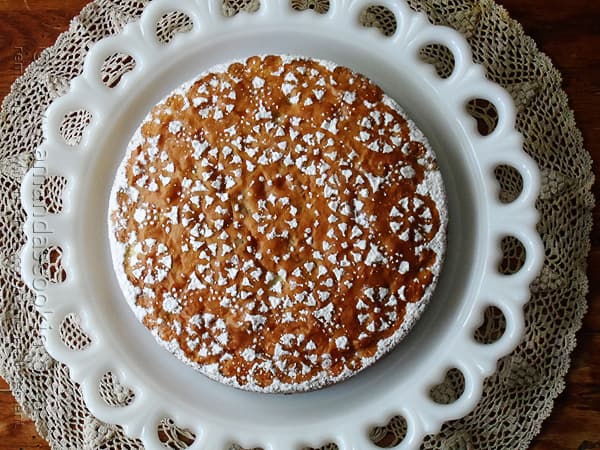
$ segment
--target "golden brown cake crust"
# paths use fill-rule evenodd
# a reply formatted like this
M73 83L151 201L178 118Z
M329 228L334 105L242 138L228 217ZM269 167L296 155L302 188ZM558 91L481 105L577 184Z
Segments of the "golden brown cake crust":
M439 273L445 238L445 198L433 155L422 136L380 88L351 70L314 60L270 56L253 58L207 74L171 95L152 110L130 146L113 191L110 221L115 267L128 300L155 336L181 359L215 379L246 389L270 392L290 392L314 389L347 377L369 365L398 342L413 324L405 312L429 297Z

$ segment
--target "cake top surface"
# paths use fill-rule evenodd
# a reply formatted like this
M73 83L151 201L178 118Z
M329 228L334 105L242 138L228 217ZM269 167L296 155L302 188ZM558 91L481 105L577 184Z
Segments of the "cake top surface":
M396 103L365 77L334 64L316 60L271 55L215 68L170 94L152 110L132 139L111 194L109 225L115 269L127 300L158 341L182 360L212 378L239 388L265 392L295 392L315 389L346 378L373 363L404 337L429 299L439 275L445 244L446 208L441 176L426 140Z

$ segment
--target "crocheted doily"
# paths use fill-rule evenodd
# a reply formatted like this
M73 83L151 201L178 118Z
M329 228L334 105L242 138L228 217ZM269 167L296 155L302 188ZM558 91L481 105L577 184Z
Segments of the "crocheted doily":
M538 229L545 243L546 259L541 276L531 285L532 298L525 308L526 337L513 353L500 361L497 372L486 381L482 400L470 415L445 425L437 436L429 436L422 445L426 449L466 450L475 448L526 449L552 408L553 400L562 390L577 332L586 309L587 280L584 265L590 247L591 211L594 201L591 191L593 179L590 156L585 150L561 85L561 75L504 9L490 0L408 0L412 7L426 13L434 23L451 26L464 34L473 49L475 61L487 67L489 78L511 92L518 110L517 125L525 138L525 151L537 161L544 179L537 207L542 217ZM125 24L139 17L149 0L96 0L86 7L56 43L38 58L12 87L12 92L4 101L0 118L0 183L3 193L0 199L0 375L8 381L24 412L33 418L42 436L56 449L139 449L140 442L126 437L120 428L99 422L87 411L78 387L70 380L67 368L47 355L38 332L43 323L33 304L34 298L19 277L19 253L24 241L22 227L25 217L20 204L20 181L32 163L35 150L42 140L41 121L47 105L67 91L69 81L80 73L86 53L92 43L120 31ZM194 435L165 419L159 433L166 448L185 449L194 441ZM392 34L396 26L394 16L382 6L371 6L362 14L363 25L376 27L386 34ZM383 447L393 447L404 435L404 422L398 417L384 427L373 429L371 439ZM493 342L504 330L503 315L491 308L477 334L480 342ZM445 381L432 392L438 402L450 402L459 396L463 387L461 374L450 371ZM504 273L516 272L523 260L523 249L517 241L504 239L501 269ZM516 197L521 189L520 175L506 167L496 170L502 197L508 201ZM177 32L191 28L188 17L179 14L166 14L157 30L166 42ZM106 376L100 390L107 403L126 404L131 393L118 384L117 377ZM49 177L42 192L49 212L60 210L64 180ZM89 342L74 317L62 323L61 332L73 348L84 348ZM479 101L468 105L482 130L494 128L495 108ZM421 54L444 75L453 65L443 47L430 46ZM117 80L131 62L117 55L105 63L104 81L109 85ZM74 114L63 123L63 136L76 142L88 118L83 114ZM41 254L49 277L63 277L60 249L56 248ZM256 11L260 0L223 0L223 14L232 16L241 10ZM291 0L295 9L328 10L329 0ZM332 443L321 450L337 449Z

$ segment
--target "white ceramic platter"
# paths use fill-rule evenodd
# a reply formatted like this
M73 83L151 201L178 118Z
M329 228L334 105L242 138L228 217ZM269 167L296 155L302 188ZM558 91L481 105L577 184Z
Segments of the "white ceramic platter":
M417 449L425 435L437 432L443 422L467 415L480 399L483 379L492 373L498 360L518 344L523 330L522 306L529 298L528 287L542 265L543 248L535 229L537 218L534 203L539 187L539 174L534 162L521 151L522 137L515 130L515 111L508 93L485 79L483 68L472 63L470 50L462 37L451 29L430 25L425 16L413 12L401 1L379 0L395 14L398 28L391 38L359 24L359 14L371 3L364 0L332 0L327 14L293 11L286 0L262 0L258 13L223 17L220 0L153 0L138 22L128 25L120 34L97 43L87 55L83 74L72 82L69 92L50 106L44 126L45 142L38 151L38 165L43 165L48 175L67 179L62 212L41 218L36 215L36 173L33 169L23 181L22 198L28 217L25 229L28 240L23 252L21 273L41 301L37 303L47 322L43 335L50 355L69 366L72 378L81 385L86 405L100 420L121 425L129 436L141 438L147 449L163 448L157 433L157 425L165 416L198 435L191 449L222 450L232 443L269 450L288 450L334 442L343 450L367 450L377 448L367 436L371 426L386 424L395 414L405 417L409 429L398 449ZM411 333L388 357L346 382L316 392L287 396L246 393L214 382L187 367L156 344L150 333L136 319L121 295L111 263L106 220L110 188L130 137L153 105L179 85L216 64L253 55L274 53L300 55L330 60L365 74L399 102L430 140L446 182L450 218L447 257L439 285L426 313ZM66 280L60 283L41 283L36 265L40 242L61 247ZM472 336L488 306L497 306L506 317L507 328L502 338L490 346L477 343ZM457 401L446 406L435 403L429 396L430 387L440 382L449 368L458 368L465 377L465 391ZM135 399L126 407L109 406L100 396L98 386L103 375L110 370L135 392ZM479 135L474 119L466 113L465 104L476 97L493 102L500 117L495 131L486 137ZM526 262L518 273L508 276L497 272L502 237L515 236L526 249ZM500 203L494 169L500 164L515 167L523 178L523 192L512 204ZM455 71L445 80L417 56L423 46L440 43L448 47L455 57ZM177 35L169 44L161 44L156 37L156 22L166 13L176 10L187 14L193 22L192 31ZM62 321L70 312L78 314L93 343L83 351L69 350L58 333ZM103 83L99 72L106 58L117 52L132 56L136 65L113 89ZM65 115L83 108L93 117L79 145L68 145L59 130ZM49 234L39 235L42 219Z

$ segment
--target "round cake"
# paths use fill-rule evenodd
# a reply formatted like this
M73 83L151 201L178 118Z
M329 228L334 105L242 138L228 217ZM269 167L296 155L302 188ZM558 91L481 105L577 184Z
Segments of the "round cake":
M109 229L114 267L127 302L158 342L182 361L215 380L250 391L284 393L314 390L345 379L367 367L393 348L410 330L431 297L440 273L445 250L447 214L442 178L427 140L395 102L366 77L330 62L270 54L215 67L172 93L152 109L133 137L119 169L110 198Z

